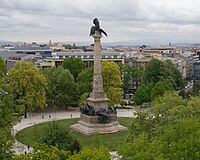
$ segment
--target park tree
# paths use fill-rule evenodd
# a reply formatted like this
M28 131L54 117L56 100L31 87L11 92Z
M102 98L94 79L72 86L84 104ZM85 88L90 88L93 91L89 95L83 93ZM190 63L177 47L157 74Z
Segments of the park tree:
M77 78L79 73L86 67L84 62L83 62L81 58L69 57L70 58L65 58L63 61L62 66L64 69L68 69L73 76L74 76L74 78L75 82Z
M13 155L12 146L14 139L13 135L11 131L14 124L18 121L20 116L21 116L21 112L20 108L16 108L15 104L13 103L14 99L14 97L12 93L12 89L10 85L6 82L4 78L3 78L1 79L0 80L0 122L0 159L3 160L11 160Z
M148 101L148 95L146 91L146 86L143 85L139 87L136 91L133 97L133 101L137 104L135 105L140 105Z
M119 104L122 96L122 92L121 88L122 82L121 78L120 67L114 62L103 61L102 63L102 67L103 83L104 91L106 92L107 96L109 99L111 104Z
M78 153L81 149L80 143L71 135L66 127L67 126L62 125L57 122L51 122L53 123L49 123L43 130L41 136L41 143L43 143L49 146L57 146L59 149L64 150L70 151L71 154Z
M174 66L170 60L168 60L164 62L161 61L156 59L152 59L147 65L145 70L144 73L143 78L143 82L146 84L150 83L154 83L154 84L162 80L166 80L166 79L170 80L170 81L175 89L175 90L179 90L183 89L185 83L181 74L179 70Z
M198 159L200 158L198 145L199 147L200 141L199 143L200 136L198 127L200 126L199 122L191 118L192 119L182 119L177 121L177 123L171 125L164 128L163 129L162 134L156 135L155 138L149 138L148 134L142 133L133 141L130 142L124 145L120 152L122 155L124 160L131 159L143 159L147 160L156 159Z
M172 85L173 83L175 84L174 88L177 90L180 90L184 88L185 83L182 76L180 71L178 69L170 60L167 60L163 62L164 66L164 77L170 80L171 80Z
M46 78L40 73L39 69L35 67L32 63L28 62L21 61L16 63L13 68L12 67L8 73L8 80L10 84L13 89L14 98L15 102L18 107L23 107L24 109L24 117L27 118L27 111L31 112L39 108L42 108L46 106L46 98L45 91L47 84Z
M153 83L155 84L156 83L162 79L164 78L164 72L163 74L164 66L164 65L162 61L156 59L152 59L147 65L144 71L143 78L143 80L144 84Z
M200 110L199 101L199 96L194 97L190 97L188 101L184 99L175 92L166 92L163 97L161 96L155 99L152 104L152 108L146 111L138 111L137 116L133 121L131 131L131 133L127 139L127 142L119 148L119 153L124 157L121 159L148 159L146 160L155 159L199 159L200 157L199 153L200 137L199 126L200 128L199 108Z
M61 67L55 68L57 67L53 67L43 71L44 76L45 76L48 82L47 93L47 97L48 105L52 106L53 104L54 108L56 106L60 107L75 106L78 104L78 99L79 99L76 88L76 84L75 84L73 75L70 73L68 69L65 69Z
M106 93L110 101L110 104L116 104L120 102L120 99L122 95L121 86L121 78L120 67L114 62L103 61L102 64L102 70L103 84L104 90ZM87 96L92 90L93 71L93 67L84 70L80 73L77 79L77 86L79 94L83 94L87 93Z
M70 157L69 160L87 160L85 159L90 160L111 160L110 155L110 154L107 148L103 147L101 147L97 149L96 148L92 149L84 149L81 151L79 152L81 153L75 154L76 155Z
M130 87L133 80L141 82L141 78L143 73L143 68L141 67L134 67L130 65L126 64L125 63L122 67L123 81L123 87L124 99L125 97L125 93L127 93L127 91Z
M124 96L125 98L125 94L127 90L128 90L131 85L131 81L134 74L134 71L133 66L125 64L122 66L123 81L123 90Z
M0 57L0 78L4 76L3 75L6 73L6 65L2 57Z
M151 100L151 93L154 86L153 83L148 83L150 84L140 86L136 91L133 97L133 101L138 105L140 105L144 103L146 104L146 102L150 102Z
M159 96L163 96L166 91L171 91L175 90L173 88L173 86L169 80L165 80L157 82L153 88L152 87L151 96L151 100L152 100L157 97Z
M92 91L92 87L93 75L93 67L89 67L91 68L87 68L81 71L78 76L77 79L77 90L79 94L79 95L88 94Z
M200 80L195 80L194 82L193 89L193 93L194 95L198 95L200 90Z
M29 152L30 153L17 155L12 159L15 160L66 160L71 156L70 152L69 152L65 150L58 149L58 148L54 146L50 146L43 144L39 144L41 145L36 145L34 148L34 150Z
M26 154L21 154L14 157L13 160L87 160L111 160L109 152L107 148L101 147L98 149L84 149L79 153L74 154L76 155L71 155L69 151L59 149L56 147L52 146L48 146L44 144L40 145L37 145L35 146L33 151L31 151L25 155Z

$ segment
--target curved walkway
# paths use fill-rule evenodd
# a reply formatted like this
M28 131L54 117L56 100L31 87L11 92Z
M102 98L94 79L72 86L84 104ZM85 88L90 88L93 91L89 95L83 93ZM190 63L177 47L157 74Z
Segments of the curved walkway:
M37 113L34 115L32 115L25 119L24 117L18 124L13 127L13 131L15 135L18 131L19 131L25 128L35 125L39 123L47 122L48 121L64 119L76 118L80 118L80 112L77 110L74 110L70 111L60 111L53 113L45 112L47 113ZM29 151L27 146L17 141L16 141L14 145L13 144L13 149L17 155L22 153L29 152L32 148L29 149ZM134 117L134 115L133 113L137 111L134 109L120 109L116 111L118 112L117 115L119 117Z

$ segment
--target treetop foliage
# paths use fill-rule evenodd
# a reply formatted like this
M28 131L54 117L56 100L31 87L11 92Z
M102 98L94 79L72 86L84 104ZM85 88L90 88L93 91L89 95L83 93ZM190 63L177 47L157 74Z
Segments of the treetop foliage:
M40 145L36 145L34 148L34 150L26 154L22 154L14 157L14 160L87 160L110 160L110 155L108 149L104 148L106 147L101 147L98 149L84 149L79 153L74 154L76 155L71 155L69 151L59 149L56 147L52 146L48 146L44 144Z
M200 95L191 97L189 100L184 99L175 92L167 92L162 96L158 97L153 101L152 106L149 110L145 111L140 111L137 113L137 117L133 120L131 133L127 139L127 143L118 149L121 155L122 153L123 159L167 159L199 159L200 157L199 151L200 141L200 134L199 130L200 124L200 118L199 114L200 108Z
M77 79L79 73L86 67L84 62L83 62L81 58L69 57L70 58L65 58L62 64L62 67L69 70L70 72L74 77L74 78L76 82L76 77Z
M47 101L49 105L54 105L55 108L55 106L62 107L73 106L77 104L78 102L78 96L76 88L76 84L73 76L68 69L64 69L63 67L57 67L59 68L53 67L43 71L43 73L47 80L48 84L47 91L46 89L47 95Z
M11 68L8 73L8 80L13 90L14 95L14 99L17 105L23 107L25 111L25 118L26 116L26 111L33 111L39 108L42 108L46 106L46 98L45 94L46 94L45 90L47 85L47 81L45 77L40 73L39 69L35 67L32 63L23 61L15 63L14 67Z
M122 89L121 91L122 84L120 68L115 62L111 61L112 62L104 61L102 63L102 67L103 85L104 91L106 92L107 96L110 101L110 104L115 105L113 104L118 104L120 103L120 99L122 96Z
M6 73L6 65L2 57L0 57L0 78L4 76L2 75Z

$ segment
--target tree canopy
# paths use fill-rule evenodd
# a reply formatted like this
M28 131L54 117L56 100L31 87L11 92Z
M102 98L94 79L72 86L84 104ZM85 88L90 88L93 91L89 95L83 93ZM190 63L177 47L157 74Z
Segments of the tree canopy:
M81 71L78 76L77 79L77 90L79 94L79 95L88 94L92 91L92 87L93 75L93 67L89 67L91 68L87 68Z
M198 95L200 90L200 80L195 80L194 82L193 89L193 93L194 95Z
M75 155L69 158L69 160L83 160L87 159L88 160L111 160L110 155L108 149L104 147L100 147L99 149L83 149L79 154L75 154Z
M131 84L133 81L133 80L137 81L141 81L141 79L143 72L143 68L141 67L134 67L128 64L124 64L122 67L123 82L123 86L124 96L126 92L129 88L130 88Z
M0 79L2 77L5 72L6 74L6 65L3 59L2 58L1 56L0 59Z
M163 96L166 91L171 91L175 90L173 88L173 86L169 80L165 80L157 82L153 88L152 87L151 96L151 100L152 100L157 97L159 96Z
M68 69L65 69L61 67L55 68L57 67L53 67L43 71L44 75L47 79L48 83L47 92L47 100L49 105L53 105L52 104L60 107L75 106L78 104L78 99L79 99L76 88L76 84L75 84L73 75L70 73Z
M31 112L39 108L42 108L46 106L46 93L45 91L47 84L46 78L40 73L39 69L35 67L32 63L28 62L20 61L22 62L18 62L9 70L8 75L8 80L13 90L14 95L14 99L17 105L24 108L25 118L27 117L27 111Z
M148 95L146 91L146 86L143 85L139 87L136 91L134 95L133 100L137 105L139 105L143 104L143 103L148 101Z
M0 159L3 160L10 160L12 157L13 153L11 149L12 147L12 143L14 142L14 138L11 131L14 124L18 121L20 116L21 116L21 112L20 108L16 108L15 104L13 102L14 98L12 93L12 89L8 83L6 82L4 78L3 78L1 79L0 80L0 122Z
M26 154L22 154L18 155L13 158L15 160L66 160L71 156L70 152L68 152L64 150L58 149L57 147L53 146L48 146L44 144L40 144L35 146L33 151L30 151L30 152Z
M76 82L76 77L77 79L79 73L86 67L84 62L83 62L81 58L69 57L70 58L65 58L62 64L62 67L69 70L70 72L74 77L74 78Z
M133 101L138 105L140 105L144 103L152 101L151 100L151 93L154 86L153 83L148 83L150 84L140 86L136 91L133 97Z
M170 60L167 60L163 62L159 60L155 59L152 59L147 65L144 72L143 79L144 84L153 83L155 84L156 83L162 80L164 80L168 79L173 84L175 89L178 90L182 89L184 86L184 81L182 76L179 70L174 66Z
M119 104L122 96L122 91L121 86L122 88L122 82L121 77L120 68L115 62L111 61L112 62L104 61L102 63L102 67L103 83L104 91L106 92L107 96L109 99L111 104Z
M53 123L49 123L48 126L46 126L42 132L41 137L41 142L44 143L49 146L56 146L60 149L65 150L67 150L71 152L71 154L78 153L81 149L81 147L79 143L69 132L66 126L64 126L56 122L51 122Z
M200 124L199 110L200 96L196 97L190 97L188 101L184 99L175 92L166 92L163 97L161 96L156 98L153 102L152 108L146 111L138 111L137 116L133 121L131 133L127 139L127 142L119 148L119 152L124 157L121 159L145 159L149 160L154 159L199 159L200 157L199 151L200 139L200 134L199 130Z
M164 78L164 72L163 74L164 66L164 65L162 61L156 59L152 59L147 65L144 71L143 79L144 83L144 84L153 83L155 84L156 83L162 79Z
M156 59L152 59L147 65L144 71L142 78L142 84L150 87L147 87L143 86L142 88L140 87L136 90L139 90L135 92L133 100L136 101L136 104L141 104L147 101L151 101L158 96L162 96L166 91L171 91L175 90L179 91L179 92L181 95L184 87L184 83L185 83L181 74L179 70L174 66L170 60L162 61ZM146 91L147 93L144 92ZM148 96L143 96L146 95Z
M114 62L103 61L102 64L102 74L103 82L104 92L106 92L108 99L109 97L110 103L111 104L119 104L122 96L122 88L121 90L122 84L121 75L120 71L120 67ZM84 70L80 73L77 79L77 82L79 94L82 94L85 98L85 93L88 93L92 91L93 70L93 67Z
M21 154L14 157L14 160L87 160L109 160L111 159L110 156L108 149L101 147L98 149L84 149L79 153L74 154L76 155L71 155L69 151L59 149L56 147L52 146L48 146L44 144L42 145L37 145L35 146L33 151L31 151L25 155L26 154Z
M183 89L183 88L185 84L185 82L184 81L181 73L174 64L171 64L173 63L169 60L167 60L163 62L164 64L164 76L165 80L166 78L170 80L171 78L171 83L174 83L175 85L175 89L178 90Z

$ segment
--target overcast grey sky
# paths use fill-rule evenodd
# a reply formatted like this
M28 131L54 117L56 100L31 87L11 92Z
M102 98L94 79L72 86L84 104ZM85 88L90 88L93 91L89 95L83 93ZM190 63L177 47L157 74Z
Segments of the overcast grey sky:
M33 41L42 42L46 42L51 39L53 42L58 41L93 41L89 34L90 27L93 25L92 22L93 18L97 17L99 19L101 27L108 33L108 37L103 39L104 42L122 41L150 41L153 43L154 41L189 42L200 42L200 0L0 0L0 40L21 41L25 41L29 42Z

